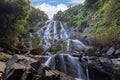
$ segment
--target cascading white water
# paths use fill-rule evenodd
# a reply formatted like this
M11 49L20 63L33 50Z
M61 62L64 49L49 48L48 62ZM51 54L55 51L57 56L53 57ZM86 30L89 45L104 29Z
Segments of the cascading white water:
M58 29L58 27L59 27L57 22L55 21L47 21L43 27L39 30L37 31L38 37L40 37L46 39L52 39L50 38L58 40L59 39L58 35L59 37L60 35L60 39L65 40L69 38L71 34L71 30L66 28L65 29L65 25L64 27L65 23L59 22L60 24L61 29ZM53 28L53 32L52 30ZM61 33L58 33L59 32ZM52 34L54 35L51 35Z
M28 43L29 43L29 48L31 51L32 48L33 36L31 32L29 34L30 39Z
M39 30L37 32L38 37L43 38L45 42L45 44L43 44L45 49L48 49L51 45L50 40L51 42L51 38L54 42L54 40L61 40L59 39L64 40L70 39L69 38L71 34L71 33L70 29L65 28L64 25L65 23L53 21L52 20L48 20L50 21L47 21L43 27ZM60 25L61 26L58 25L59 23Z
M45 41L44 49L48 49L51 45L51 44L47 39L43 41Z
M50 31L51 31L52 23L53 22L49 22L49 23L46 27L46 29L44 33L44 39L48 39L47 40L51 38Z
M86 80L86 78L82 68L79 61L79 58L74 57L68 54L61 54L57 55L54 55L50 57L49 58L45 63L45 65L53 69L56 69L61 71L65 73L74 77L75 79L76 80Z
M57 27L57 23L58 22L54 21L54 27L53 25L54 35L54 39L58 40L57 28L56 25Z
M75 40L69 39L67 42L67 51L79 51L83 50L86 51L92 47L87 46L80 41L79 40Z
M66 30L65 29L62 23L60 22L61 29L61 33L60 38L64 40L68 39L69 37Z
M49 20L50 21L47 21L43 27L39 30L37 31L38 37L42 38L43 40L44 38L45 44L43 44L45 49L49 49L51 45L50 39L51 40L52 38L53 42L55 40L62 40L66 42L67 42L67 51L80 51L84 50L85 51L89 49L90 47L83 44L81 41L77 40L69 39L71 36L73 31L71 31L71 30L67 28L66 24L62 22L58 22ZM67 74L72 76L77 80L87 80L87 79L80 64L79 59L68 54L66 54L52 55L50 54L51 55L45 63L45 65L53 69L56 69L61 71Z

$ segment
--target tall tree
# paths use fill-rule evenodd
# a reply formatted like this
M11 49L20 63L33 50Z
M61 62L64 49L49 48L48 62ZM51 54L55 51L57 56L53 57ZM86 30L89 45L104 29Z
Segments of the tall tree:
M8 50L12 51L16 49L15 48L18 42L18 38L19 34L23 32L24 30L24 25L25 25L27 21L26 21L29 15L30 9L30 5L28 0L3 0L5 1L0 1L0 47L4 48L4 50Z

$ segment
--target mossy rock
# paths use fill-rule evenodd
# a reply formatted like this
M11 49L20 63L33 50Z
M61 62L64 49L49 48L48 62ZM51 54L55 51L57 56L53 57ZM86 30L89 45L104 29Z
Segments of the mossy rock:
M33 41L32 45L34 49L35 48L39 46L39 44L45 44L45 41L42 39L38 37L36 37Z
M51 52L56 52L61 50L61 46L59 45L52 45L50 49L48 50Z
M42 55L42 54L44 51L44 49L39 47L38 48L32 49L31 54L36 55Z

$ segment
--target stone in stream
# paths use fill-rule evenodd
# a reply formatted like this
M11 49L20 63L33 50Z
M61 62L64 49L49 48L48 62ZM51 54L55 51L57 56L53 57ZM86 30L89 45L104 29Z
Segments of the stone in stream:
M107 52L106 51L107 55L112 55L115 51L114 47L110 47L112 48L109 48Z
M118 54L120 54L120 49L117 49L115 52L116 56Z

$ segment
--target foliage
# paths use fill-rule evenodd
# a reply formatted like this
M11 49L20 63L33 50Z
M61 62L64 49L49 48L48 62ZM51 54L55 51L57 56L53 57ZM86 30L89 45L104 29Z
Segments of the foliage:
M62 16L60 16L59 20L64 21L68 24L68 26L77 31L82 32L83 32L85 28L92 30L89 32L87 32L84 34L91 35L95 38L92 39L92 41L100 44L104 44L111 43L115 41L119 41L120 35L119 36L120 32L120 0L113 0L115 1L111 0L86 0L83 6L82 4L71 7L67 10L66 11L61 13ZM60 15L58 14L60 13L56 14L56 15Z
M42 39L41 39L37 37L37 38L34 39L32 45L34 48L38 47Z
M97 38L92 41L98 43L103 44L105 45L106 44L111 44L111 43L120 41L120 22L119 18L120 14L120 4L119 0L113 0L115 1L109 0L107 0L103 3L105 4L101 7L96 15L97 15L97 17L93 19L95 23L94 22L95 27L93 31L91 32L95 35L97 35ZM101 31L103 32L100 32Z
M120 0L113 0L115 1L110 0L109 3L108 8L105 13L105 20L107 23L108 24L119 26L120 26Z
M47 15L43 12L30 6L30 4L29 0L1 0L0 3L0 47L4 48L4 51L10 51L14 52L18 47L20 47L24 48L25 45L21 46L20 45L24 42L20 41L22 36L23 35L27 35L27 34L30 30L30 32L34 30L34 26L40 22L46 21L48 19ZM29 41L29 37L27 36L26 37L24 36L25 39L23 40L27 41L25 42L27 48L28 45L27 42L28 41Z
M27 21L26 21L29 15L30 9L29 1L27 0L3 0L5 1L1 1L0 4L0 46L4 48L5 51L8 50L12 51L16 49L15 48L17 45L19 41L18 40L19 33L20 34L24 32L24 25L25 25Z
M22 51L24 49L25 50L29 50L29 44L30 46L29 41L33 40L32 41L32 48L33 48L32 52L36 52L37 48L38 49L40 43L44 43L44 41L40 38L38 38L38 35L36 33L37 30L42 27L44 22L47 20L48 20L48 16L42 11L40 11L40 10L33 7L31 7L31 10L29 18L26 20L28 21L26 25L25 24L25 29L27 31L23 34L21 34L20 44L19 44L17 48L18 48L18 51ZM33 36L31 39L30 34L30 32ZM21 44L25 43L24 44L24 45ZM37 51L38 53L39 51L40 50Z
M31 30L35 31L39 29L37 28L43 26L43 24L47 19L48 21L48 16L42 11L33 7L31 7L31 10L30 15L28 19L28 24L26 25L26 29L27 31Z
M34 49L32 49L31 54L36 55L43 55L44 51L44 49L39 47L38 47Z
M95 37L90 40L91 41L93 41L90 43L95 44L97 45L98 44L104 45L107 44L111 44L116 41L118 41L118 36L120 36L118 33L119 32L118 28L111 26L102 26L104 27L97 28L95 32L93 32L93 35L97 35Z

